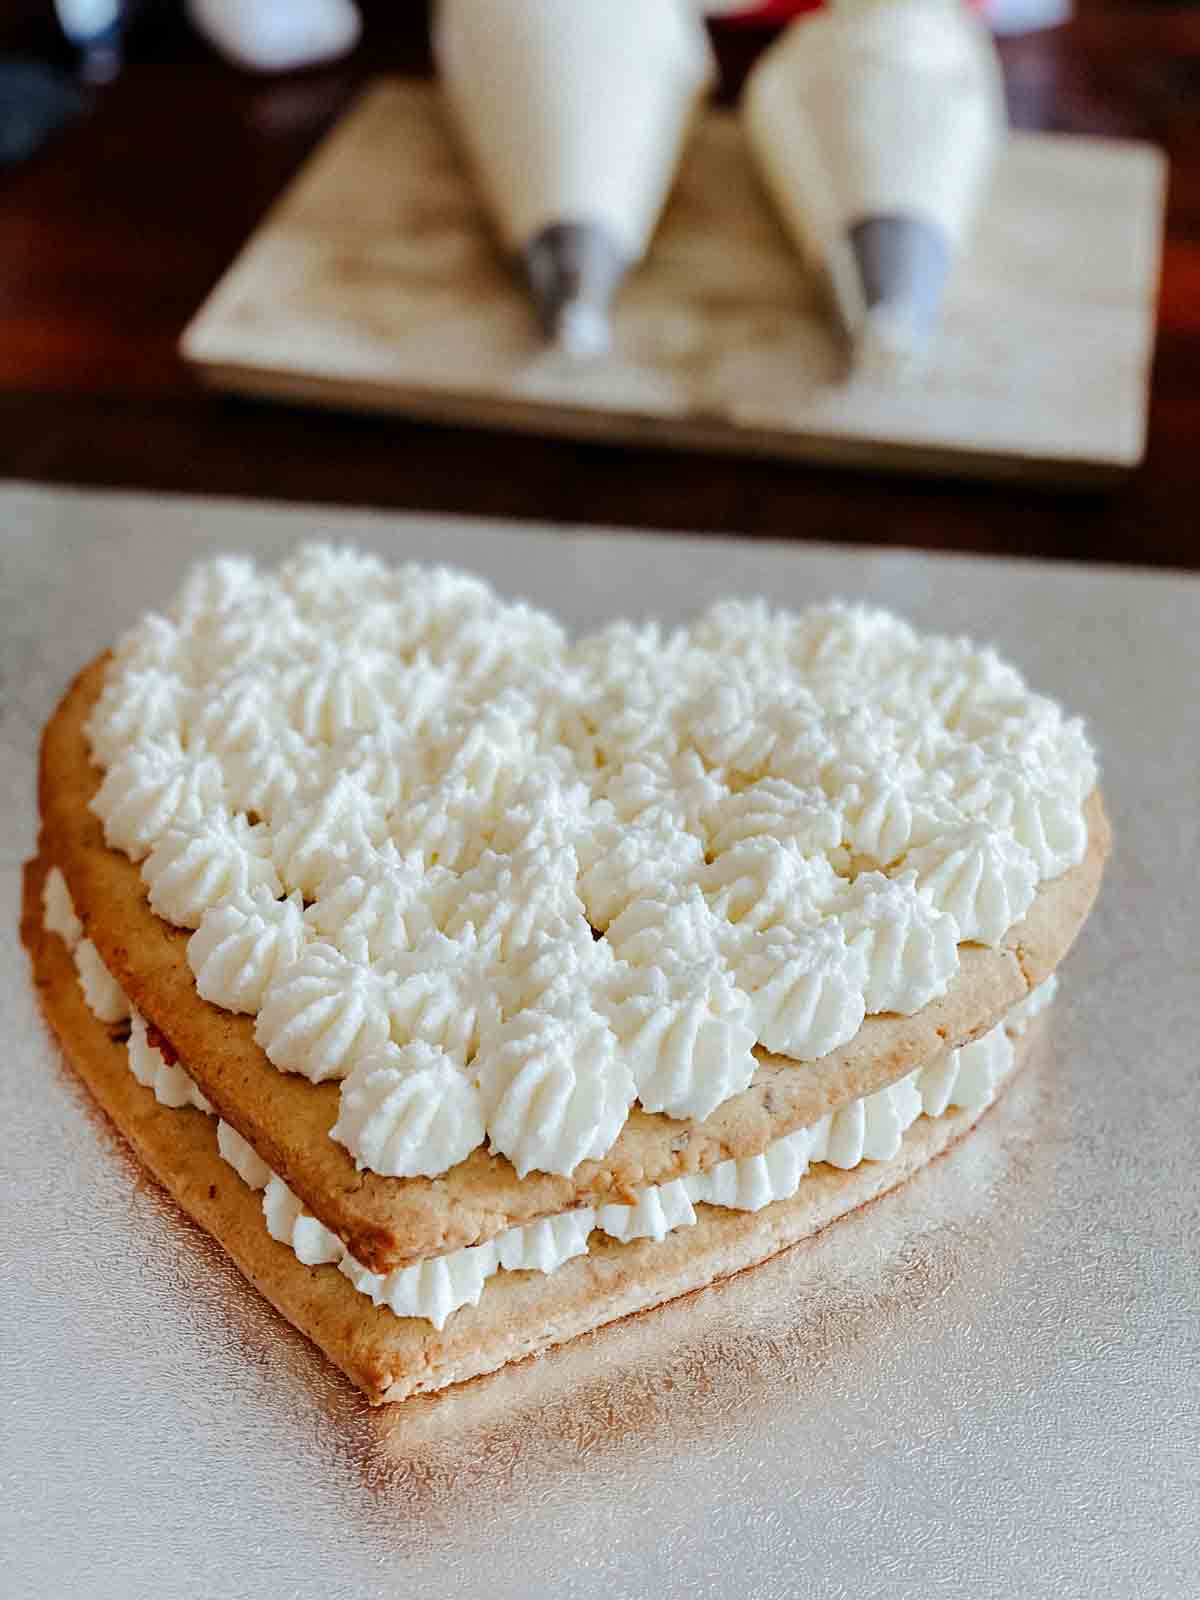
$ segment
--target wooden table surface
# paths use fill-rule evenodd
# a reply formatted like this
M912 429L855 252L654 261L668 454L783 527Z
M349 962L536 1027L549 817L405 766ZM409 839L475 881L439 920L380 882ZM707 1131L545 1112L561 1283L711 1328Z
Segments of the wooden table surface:
M1147 461L1116 491L1073 492L876 476L798 466L586 445L248 403L202 392L176 356L177 336L280 189L369 75L381 71L428 72L423 4L368 3L365 45L346 63L285 79L254 79L221 64L189 35L171 7L152 8L132 42L131 61L117 83L97 92L94 110L23 167L0 173L0 476L57 482L326 501L591 523L833 540L1200 568L1200 9L1161 5L1085 8L1070 26L1003 46L1013 122L1022 127L1143 137L1167 148L1171 173ZM39 4L12 2L0 22L0 49L47 54L55 45ZM761 34L722 31L719 46L731 92L761 45Z

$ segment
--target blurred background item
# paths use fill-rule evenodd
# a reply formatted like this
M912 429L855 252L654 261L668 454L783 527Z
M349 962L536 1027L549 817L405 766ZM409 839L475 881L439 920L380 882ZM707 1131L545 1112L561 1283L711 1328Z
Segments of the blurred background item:
M0 59L0 167L15 165L29 159L53 133L80 115L85 107L85 98L67 75L39 61L22 58Z
M1200 494L1197 395L1197 196L1200 192L1200 8L1183 0L1079 0L1067 25L999 41L1013 128L976 235L986 250L953 270L929 369L913 387L913 419L927 434L946 412L965 434L1019 388L1005 414L1039 464L1056 427L1093 448L1101 420L1108 429L1107 457L1136 458L1150 369L1161 179L1150 172L1147 142L1166 148L1172 168L1145 469L1103 496L969 483L950 462L938 481L719 454L708 444L684 464L660 443L667 424L633 422L621 446L550 437L534 414L537 386L574 383L574 398L606 399L610 362L563 363L541 343L524 286L498 263L453 150L440 156L439 192L414 194L410 227L397 221L396 186L408 181L388 139L425 149L446 130L435 100L427 0L354 0L364 26L359 48L311 69L265 76L236 69L189 22L184 0L143 0L123 13L119 78L104 86L81 85L82 54L66 44L54 0L2 0L0 154L15 162L3 171L0 387L0 473L43 480L446 509L478 514L817 537L1195 566L1200 554L1186 511ZM727 116L725 178L698 190L692 174L717 111L703 118L646 261L618 297L616 347L650 355L648 379L667 414L714 434L728 392L757 420L777 387L795 391L835 355L828 322L752 174L740 209L730 171L745 155ZM282 240L290 254L262 279L272 323L237 322L247 346L290 316L288 358L324 337L347 339L385 374L401 366L396 347L425 338L432 370L462 372L482 326L529 367L525 388L471 418L445 402L422 421L332 413L266 403L211 394L178 356L180 336L297 172L379 78L424 98L426 124L384 129L360 189L342 187L315 241L310 230ZM728 107L786 19L776 13L708 18L722 77L714 98ZM464 239L486 288L462 314L458 288ZM939 379L944 361L976 373L970 404ZM730 300L728 279L742 257L764 265L749 291ZM858 412L869 420L898 385L858 385ZM771 383L742 353L770 351ZM725 253L719 240L733 229L748 249ZM732 320L739 330L714 342L711 330Z
M994 32L1001 36L1013 36L1064 24L1072 15L1072 0L968 0L970 7L983 17ZM821 9L822 0L702 0L704 10L711 17L733 25L774 28L783 25L798 15Z
M187 13L194 26L227 60L246 70L263 73L286 72L333 60L351 51L359 41L362 25L359 13L351 0L186 0Z
M859 365L884 368L912 362L926 352L954 260L961 252L982 201L1006 123L1000 64L985 27L956 0L839 0L820 14L794 22L758 62L742 97L748 141L779 214L809 263L826 276Z
M117 75L122 64L124 32L128 17L128 8L124 0L55 0L57 16L66 39L78 54L81 76L87 81L95 83L110 83Z
M822 0L700 0L702 10L709 17L733 24L757 27L781 27L796 16L821 8Z
M644 256L672 185L687 134L717 74L713 54L690 0L440 0L434 15L434 51L453 118L501 243L521 264L544 329L556 346L572 356L596 355L611 347L611 304L626 273Z

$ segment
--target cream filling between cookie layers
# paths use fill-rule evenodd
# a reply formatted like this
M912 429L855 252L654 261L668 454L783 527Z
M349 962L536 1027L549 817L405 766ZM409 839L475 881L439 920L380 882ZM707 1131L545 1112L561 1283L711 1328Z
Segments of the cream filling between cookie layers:
M977 1041L952 1051L875 1094L851 1102L818 1123L778 1139L757 1156L725 1161L707 1170L642 1190L636 1204L581 1207L511 1228L491 1240L383 1274L372 1273L356 1260L337 1236L304 1210L299 1199L231 1126L217 1118L217 1142L220 1155L250 1188L262 1191L264 1221L270 1236L289 1247L304 1266L335 1265L359 1293L401 1317L421 1317L440 1330L458 1308L478 1303L487 1281L501 1270L551 1272L587 1250L595 1229L623 1243L645 1238L660 1240L673 1231L696 1224L698 1204L752 1212L794 1195L812 1164L823 1163L848 1171L865 1161L886 1161L898 1154L904 1134L921 1115L937 1117L954 1108L980 1111L989 1104L1015 1061L1012 1042L1053 999L1058 979L1052 976L1009 1012L1002 1023ZM170 1064L149 1041L145 1023L107 972L101 1005L96 1004L98 954L82 936L62 874L52 867L43 892L45 928L62 938L75 959L85 1000L101 1022L130 1015L129 1065L137 1080L169 1108L192 1107L215 1117L214 1110L181 1066ZM124 1009L114 1008L112 990L120 996Z

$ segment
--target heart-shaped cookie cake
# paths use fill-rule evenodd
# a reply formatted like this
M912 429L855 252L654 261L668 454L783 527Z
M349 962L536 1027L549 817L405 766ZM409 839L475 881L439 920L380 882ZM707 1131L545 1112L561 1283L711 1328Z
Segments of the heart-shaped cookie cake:
M445 1386L752 1265L896 1184L958 1138L997 1096L1096 894L1109 841L1086 733L996 656L962 639L924 636L888 613L832 603L794 614L731 600L677 630L619 622L572 643L552 618L465 575L318 545L303 547L274 574L232 556L196 568L165 612L147 616L70 687L42 740L40 857L27 869L25 931L45 1009L70 1058L153 1172L273 1301L376 1401Z

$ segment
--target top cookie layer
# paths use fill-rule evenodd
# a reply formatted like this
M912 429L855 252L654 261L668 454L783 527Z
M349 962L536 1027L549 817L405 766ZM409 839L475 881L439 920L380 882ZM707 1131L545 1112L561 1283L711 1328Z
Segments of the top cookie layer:
M921 640L895 619L829 607L795 619L724 606L677 636L613 628L568 650L552 622L448 574L389 573L364 559L310 551L268 580L238 562L201 569L168 619L148 619L123 642L89 722L94 751L110 768L95 802L112 842L144 861L153 905L176 921L201 924L190 949L202 994L258 1016L258 1037L276 1063L315 1079L349 1073L335 1132L364 1163L398 1175L474 1172L479 1227L489 1232L505 1163L464 1157L485 1134L521 1168L550 1169L519 1202L550 1210L571 1195L663 1175L665 1142L686 1147L682 1171L778 1135L777 1108L797 1127L865 1088L860 1066L894 1059L899 1070L988 1025L1027 985L999 944L1034 901L1038 881L1083 856L1089 835L1080 803L1095 771L1083 734L992 656L956 642ZM1093 827L1094 869L1073 874L1045 943L1052 968L1092 893L1103 851ZM751 1050L757 1037L823 1058L802 1075ZM327 1134L338 1112L329 1094L275 1075L278 1090L302 1089ZM633 1094L677 1118L627 1112ZM208 1093L204 1063L189 1047L184 1056ZM415 1234L381 1244L428 1253ZM286 1139L273 1092L273 1139Z
M188 950L200 994L226 1009L258 1013L256 1036L274 1065L316 1081L347 1079L335 1134L363 1164L389 1176L438 1176L486 1141L518 1169L566 1174L609 1150L636 1099L645 1110L702 1120L752 1081L755 1043L795 1060L813 1061L853 1039L867 1014L914 1013L946 992L964 940L996 944L1031 905L1038 885L1081 861L1087 840L1081 805L1097 774L1084 733L994 655L962 641L922 637L888 614L828 606L797 616L721 606L672 636L621 624L569 646L553 619L440 568L390 571L374 558L318 546L304 548L274 576L229 558L195 570L164 619L151 617L123 641L87 727L93 758L108 770L93 803L109 845L140 861L155 912L198 933Z

